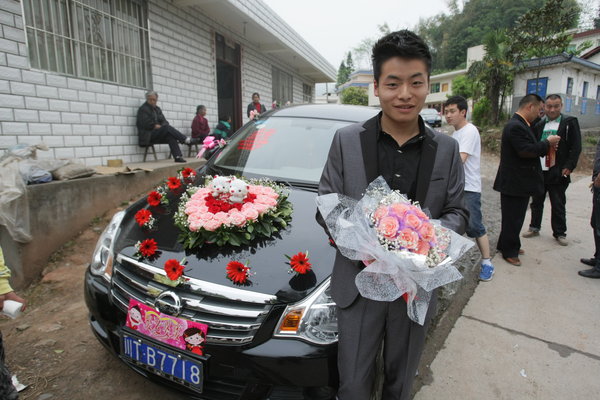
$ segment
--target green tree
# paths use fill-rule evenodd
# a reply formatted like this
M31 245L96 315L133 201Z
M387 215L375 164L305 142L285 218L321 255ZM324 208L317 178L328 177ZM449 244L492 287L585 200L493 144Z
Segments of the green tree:
M485 97L489 99L490 105L489 110L490 116L482 116L482 120L490 120L494 125L499 122L500 111L504 103L506 96L511 92L514 75L513 60L510 50L510 41L505 31L499 30L487 34L484 39L484 43L485 55L482 61L474 62L470 67L468 73L469 77L481 83Z
M344 89L341 94L341 100L342 104L363 105L365 106L368 105L368 96L367 91L361 88L353 86L351 86Z
M366 38L361 41L357 46L353 48L354 55L358 65L363 66L370 65L371 63L370 56L371 58L372 49L377 40L381 37L390 33L391 31L386 21L382 24L377 26L378 30L380 34L378 38Z
M479 82L473 79L471 79L465 75L461 75L452 80L452 95L455 96L457 95L466 98L477 98L481 95L481 90Z
M566 30L577 26L580 9L577 3L570 0L547 0L542 7L530 10L517 19L516 25L510 30L509 35L511 39L511 51L516 60L522 60L559 54L566 51L572 37Z
M515 73L525 68L521 62L529 59L555 55L566 52L572 37L567 30L576 26L578 21L580 10L579 5L571 0L547 0L542 7L530 10L519 18L515 26L510 32L510 52L515 60ZM539 79L541 68L536 68L536 80Z
M349 72L349 74L351 74L355 71L354 62L352 58L352 54L350 51L347 53L346 62L346 67Z
M452 0L449 6L450 14L441 13L427 19L420 20L415 29L420 36L424 38L430 46L433 57L433 70L454 70L465 61L467 48L482 44L482 39L490 31L513 28L520 16L543 4L543 0L466 0L462 9L457 5L458 1ZM577 5L577 0L565 0L564 5L568 8Z
M342 61L338 70L336 86L336 88L345 83L349 80L349 76L348 69L344 61Z

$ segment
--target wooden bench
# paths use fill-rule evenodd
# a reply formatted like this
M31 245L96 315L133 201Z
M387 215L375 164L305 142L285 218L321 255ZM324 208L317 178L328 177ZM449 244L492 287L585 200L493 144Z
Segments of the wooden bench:
M157 160L157 156L154 145L153 144L150 144L145 146L140 146L146 149L145 150L143 158L143 162L145 162L147 158L149 148L150 150L151 148L154 158L155 162Z

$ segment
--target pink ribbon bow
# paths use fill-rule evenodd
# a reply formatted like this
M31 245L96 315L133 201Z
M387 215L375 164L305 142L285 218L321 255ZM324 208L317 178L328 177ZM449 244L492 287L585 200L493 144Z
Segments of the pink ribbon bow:
M225 146L227 142L223 139L218 140L213 136L207 136L203 141L202 149L198 152L196 158L201 158L206 151L214 148L218 146L221 148Z
M202 158L203 154L208 150L214 148L217 144L217 143L214 136L207 136L203 141L202 149L198 152L196 158Z

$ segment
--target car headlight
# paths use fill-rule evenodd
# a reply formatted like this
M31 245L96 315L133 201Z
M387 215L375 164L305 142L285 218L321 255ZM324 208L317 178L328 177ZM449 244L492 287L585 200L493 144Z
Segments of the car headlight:
M330 295L330 279L327 279L322 285L309 296L300 302L292 305L288 305L285 310L280 319L274 336L278 337L295 338L305 340L317 344L325 345L337 342L338 338L338 330L336 306Z
M119 211L114 216L101 235L97 243L96 247L92 256L92 260L90 264L90 269L91 273L98 276L102 276L106 279L110 281L112 274L112 268L114 256L113 251L113 240L117 234L121 223L125 214L125 211Z

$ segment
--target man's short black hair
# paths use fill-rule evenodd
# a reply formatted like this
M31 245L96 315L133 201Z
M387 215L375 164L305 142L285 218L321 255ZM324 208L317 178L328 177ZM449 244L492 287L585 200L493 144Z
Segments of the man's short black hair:
M444 104L445 107L448 107L450 105L456 105L459 111L465 110L466 112L468 109L468 105L467 101L464 97L460 96L456 95L458 96L453 96L447 99L447 100Z
M415 59L423 61L426 65L428 77L431 71L432 59L431 54L428 46L420 37L413 32L408 30L400 30L389 34L378 40L373 47L372 52L372 62L375 82L379 82L382 65L388 60L394 57L398 57L408 59Z
M523 107L529 104L536 104L543 103L544 101L539 95L532 93L525 95L519 102L519 108Z
M562 104L562 99L560 95L556 94L551 94L546 97L546 101L549 100L557 100L557 99L561 101Z

